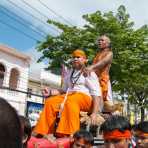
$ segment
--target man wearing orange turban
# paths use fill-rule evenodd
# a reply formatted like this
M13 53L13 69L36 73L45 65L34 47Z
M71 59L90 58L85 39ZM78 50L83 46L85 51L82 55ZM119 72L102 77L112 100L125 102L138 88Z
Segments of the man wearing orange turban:
M114 115L110 117L101 125L100 129L100 133L104 134L103 135L105 148L129 148L130 144L132 147L131 137L132 139L131 130L131 126L129 122L125 117L121 116Z
M64 86L63 90L51 90L50 93L52 95L56 95L46 99L44 107L40 117L36 126L33 131L35 133L43 135L52 134L54 131L54 126L56 118L56 114L59 113L60 119L56 129L56 134L70 135L80 129L80 121L79 117L80 115L80 111L92 111L91 118L92 124L95 124L96 120L96 113L98 112L99 108L99 102L101 99L101 92L99 83L96 75L93 71L89 76L85 77L83 74L82 70L84 67L87 60L85 53L81 50L75 50L72 54L73 59L72 62L72 68L67 74L64 78ZM49 92L47 89L46 91L49 96Z
M139 123L135 126L134 131L135 134L134 135L136 139L136 144L138 148L148 148L148 121L144 121Z

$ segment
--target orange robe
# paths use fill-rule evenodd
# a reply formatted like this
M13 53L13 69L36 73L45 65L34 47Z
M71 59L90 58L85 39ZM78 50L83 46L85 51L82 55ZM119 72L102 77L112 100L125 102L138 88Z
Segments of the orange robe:
M103 68L99 69L96 69L95 72L97 75L99 79L100 84L102 92L103 100L105 101L109 100L107 99L108 87L108 83L110 79L109 76L109 72L111 65L111 63L108 63L110 64L106 64ZM100 53L99 51L94 59L93 64L95 64L102 60L108 53L108 51L100 51Z
M92 98L89 96L79 92L74 92L69 94L68 93L68 97L64 106L64 108L59 122L56 131L56 133L68 135L72 134L78 130L80 129L80 121L79 117L80 111L89 111L91 107L92 102ZM65 95L61 95L57 96L54 96L47 99L46 99L43 111L42 112L37 124L33 131L34 132L43 135L47 134L54 133L54 126L56 118L56 115L59 110L59 105L63 102L64 98Z

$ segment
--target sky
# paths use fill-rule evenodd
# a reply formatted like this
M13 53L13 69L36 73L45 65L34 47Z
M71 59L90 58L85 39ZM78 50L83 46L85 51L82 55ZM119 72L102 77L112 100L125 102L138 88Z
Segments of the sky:
M41 54L37 52L35 48L37 45L37 41L41 41L45 40L46 35L49 34L56 35L60 33L58 29L53 26L49 26L47 23L48 18L60 21L60 22L68 24L68 25L81 26L86 22L82 19L82 15L96 12L98 9L102 12L106 12L111 11L116 12L118 7L123 4L126 7L127 11L130 15L131 20L135 21L135 28L138 28L145 24L148 24L148 8L147 10L148 0L0 0L0 44L4 44L10 47L12 47L31 56L34 64L38 58ZM34 68L40 67L44 67L43 63L33 66Z

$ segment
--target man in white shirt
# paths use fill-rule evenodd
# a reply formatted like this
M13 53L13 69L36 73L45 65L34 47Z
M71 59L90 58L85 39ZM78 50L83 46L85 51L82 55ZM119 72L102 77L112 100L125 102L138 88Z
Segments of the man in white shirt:
M60 117L60 120L57 127L56 132L58 134L66 135L70 135L79 130L80 128L80 121L79 117L80 115L80 111L85 111L90 112L91 110L91 116L90 114L91 122L92 124L96 124L97 117L96 114L97 114L99 110L100 112L99 105L102 99L101 92L98 79L95 73L93 72L88 76L87 77L83 75L83 68L84 68L87 61L86 55L85 55L84 51L77 49L72 54L73 59L72 62L72 68L67 74L64 79L64 90L58 90L54 89L50 91L50 95L56 95L46 99L44 107L38 122L33 132L39 134L43 135L52 134L54 131L54 126L56 118L56 114L59 113ZM45 90L48 95L49 95L49 91Z

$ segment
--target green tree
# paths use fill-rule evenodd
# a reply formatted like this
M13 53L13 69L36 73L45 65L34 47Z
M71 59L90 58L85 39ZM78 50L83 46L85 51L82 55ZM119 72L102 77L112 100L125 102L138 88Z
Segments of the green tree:
M114 55L114 58L111 69L111 79L113 90L118 92L122 95L127 94L130 102L135 103L139 103L138 105L142 107L147 107L144 102L141 106L141 98L146 103L148 96L148 65L148 43L146 39L148 39L148 27L145 25L140 28L136 29L134 27L134 23L130 19L129 15L126 11L125 6L120 6L118 9L116 15L112 12L102 13L100 11L90 14L83 15L83 19L85 19L86 23L83 27L69 26L53 20L48 20L48 23L53 25L57 27L57 28L61 30L60 34L56 36L48 35L45 41L38 44L37 49L40 52L42 52L42 57L40 57L39 61L46 59L49 63L47 67L49 69L58 72L61 67L61 63L64 63L69 57L71 52L77 48L81 48L85 50L87 54L89 59L90 64L98 49L97 48L96 41L97 37L103 34L108 35L111 39L112 43L112 47Z

